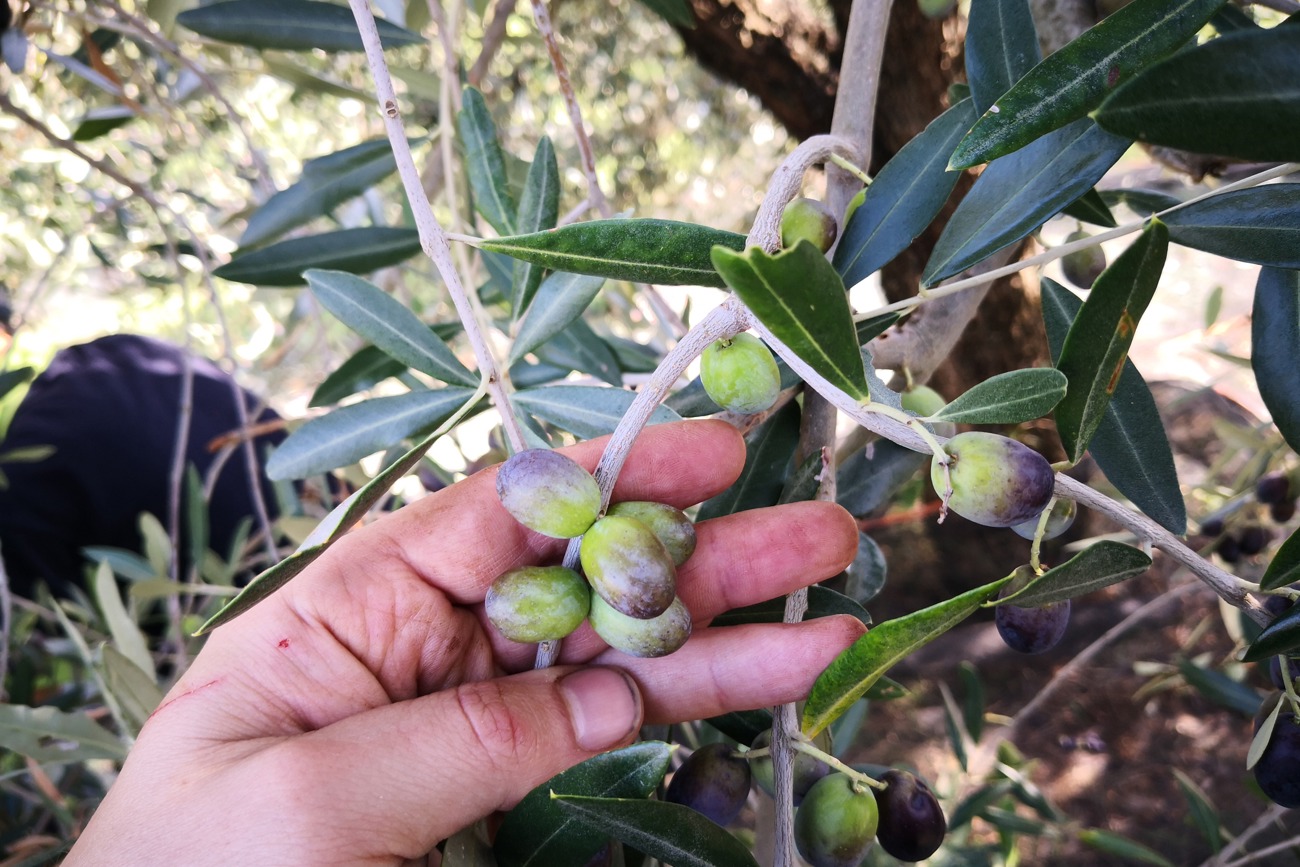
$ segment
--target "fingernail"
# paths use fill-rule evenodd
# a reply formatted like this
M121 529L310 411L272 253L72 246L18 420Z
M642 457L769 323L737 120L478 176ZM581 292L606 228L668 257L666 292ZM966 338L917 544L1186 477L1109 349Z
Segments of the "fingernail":
M591 667L567 675L559 681L558 685L568 709L577 743L584 749L593 751L608 749L628 739L638 728L641 716L641 701L639 689L629 676L613 668Z

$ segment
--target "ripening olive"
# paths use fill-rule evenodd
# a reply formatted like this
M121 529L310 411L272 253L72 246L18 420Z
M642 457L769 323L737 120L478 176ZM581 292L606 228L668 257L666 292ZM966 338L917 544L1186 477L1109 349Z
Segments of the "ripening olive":
M1269 505L1270 518L1275 522L1279 524L1285 524L1295 515L1297 508L1297 501L1293 497L1275 502Z
M1061 261L1063 275L1072 283L1081 289L1090 290L1097 279L1107 267L1107 260L1104 252L1099 244L1066 254ZM1066 236L1065 242L1070 243L1087 239L1091 237L1087 232L1080 229Z
M725 826L734 821L747 800L750 788L751 776L749 764L745 759L735 755L732 747L724 743L712 743L699 748L687 758L674 774L664 795L667 801L690 807L720 825Z
M909 772L891 768L880 779L889 787L883 792L876 795L879 814L877 840L885 851L894 857L904 861L921 861L933 855L942 844L947 830L946 820L938 800L925 782Z
M732 412L751 414L766 410L774 404L780 391L780 376L773 354L758 338L747 333L741 333L730 338L716 341L703 351L701 359L701 382L708 396L721 407Z
M606 604L599 596L593 595L589 615L589 621L594 631L610 646L632 656L646 658L665 656L679 649L689 638L692 628L692 619L689 611L679 598L675 598L665 612L651 619L639 619L627 616Z
M789 202L783 210L780 222L781 246L786 249L793 248L801 240L807 240L824 253L830 250L838 234L838 227L834 216L830 210L823 202L808 198L798 198Z
M606 515L635 518L645 524L666 548L675 566L681 566L692 554L696 545L696 535L694 525L684 512L667 504L645 501L628 501L611 505Z
M831 768L823 762L807 753L797 752L793 760L793 782L792 786L793 802L796 806L800 804L810 788L818 781L830 773ZM775 792L773 763L770 756L750 760L751 769L755 781L764 792L773 797ZM813 744L825 752L830 753L832 747L830 729L823 729L813 740ZM759 734L750 745L755 750L769 747L771 742L771 731L767 730Z
M1266 796L1279 805L1288 808L1300 808L1300 725L1283 697L1284 705L1278 715L1267 746L1253 769L1256 781ZM1266 702L1265 706L1271 709L1272 705Z
M1052 496L1055 482L1052 466L1038 453L1019 442L999 435L982 432L965 432L953 437L945 446L950 467L952 494L948 502L949 508L973 522L992 527L1008 527L1028 521L1045 509ZM946 488L943 462L936 456L932 459L931 478L935 489L942 496Z
M486 594L485 607L488 618L503 636L512 641L530 643L562 638L575 630L588 615L592 591L586 581L574 570L560 566L532 566L506 572L495 580Z
M675 597L675 568L670 554L651 529L639 520L623 516L607 516L594 523L583 537L580 549L580 559L583 570L595 593L611 606L627 616L642 619L652 618L664 613Z
M857 867L873 845L878 823L878 810L875 797L869 787L854 783L847 775L837 772L825 777L812 786L795 815L794 838L799 854L814 867Z
M1046 540L1054 539L1062 534L1072 526L1077 513L1076 503L1072 500L1061 498L1055 500L1051 508L1043 537ZM1012 526L1013 532L1025 539L1033 540L1041 516L1041 512L1029 520Z
M592 475L571 459L557 452L541 448L522 451L514 455L501 466L496 479L497 492L504 507L515 519L528 528L545 535L560 538L571 538L584 534L599 514L601 496L599 488Z

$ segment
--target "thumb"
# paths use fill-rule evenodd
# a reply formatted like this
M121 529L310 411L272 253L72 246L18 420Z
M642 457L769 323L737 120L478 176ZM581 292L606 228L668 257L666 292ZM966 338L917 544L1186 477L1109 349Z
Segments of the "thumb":
M445 691L367 711L300 738L315 753L348 788L347 811L373 831L375 844L407 859L425 855L439 841L496 810L507 809L542 782L585 759L631 741L642 723L643 705L637 683L623 671L608 667L559 667L466 684ZM336 800L326 811L335 812L341 808Z

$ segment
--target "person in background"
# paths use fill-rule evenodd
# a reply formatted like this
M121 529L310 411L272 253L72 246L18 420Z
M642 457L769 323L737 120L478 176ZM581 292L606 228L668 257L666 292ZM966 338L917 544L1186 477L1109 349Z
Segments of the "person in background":
M88 546L111 546L141 552L139 514L149 511L167 526L169 494L181 405L186 350L163 341L139 335L118 334L62 349L35 381L17 409L0 448L1 453L24 447L49 446L54 451L42 460L1 464L7 483L0 491L0 549L13 593L30 597L39 582L45 582L56 596L67 596L73 587L83 586L88 562L82 550ZM232 378L209 360L192 355L193 404L185 458L205 479L218 454L210 446L214 440L239 433L240 425ZM209 548L225 554L242 520L255 514L255 496L243 448L238 448L219 472L209 505ZM272 428L254 439L259 459L286 435L273 424L279 417L249 392L240 390L255 430ZM271 519L279 513L273 486L259 465L260 495Z

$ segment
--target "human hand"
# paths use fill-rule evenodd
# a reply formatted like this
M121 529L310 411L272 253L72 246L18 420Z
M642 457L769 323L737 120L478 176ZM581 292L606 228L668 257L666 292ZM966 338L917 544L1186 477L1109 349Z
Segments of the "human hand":
M511 568L560 559L565 542L536 535L512 520L496 498L493 467L347 535L296 579L249 612L218 630L146 724L119 777L64 864L342 865L420 863L439 841L496 810L507 809L534 787L581 760L632 741L642 723L670 723L802 699L817 674L863 631L859 622L843 615L801 623L704 628L712 617L836 575L856 553L857 531L851 517L835 504L808 501L701 522L696 553L679 569L677 589L696 620L694 636L674 655L641 660L610 650L585 626L565 640L559 667L530 671L535 648L502 639L484 617L483 598L494 577ZM650 427L640 436L614 491L614 500L645 499L686 507L726 489L744 466L744 442L730 426L713 420ZM605 442L595 440L564 451L590 470Z

